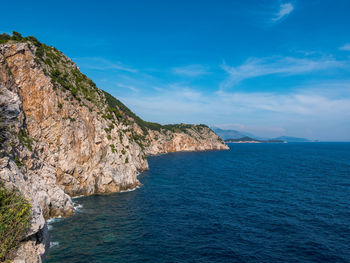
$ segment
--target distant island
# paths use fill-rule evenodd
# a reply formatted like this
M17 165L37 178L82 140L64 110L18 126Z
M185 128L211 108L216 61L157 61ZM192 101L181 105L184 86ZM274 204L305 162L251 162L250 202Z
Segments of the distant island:
M287 143L287 141L277 139L259 140L251 138L252 137L244 136L246 137L238 138L234 138L226 139L225 142L228 143Z
M217 127L211 127L212 130L224 140L226 141L231 140L235 140L231 142L236 142L237 139L242 141L242 138L248 138L251 140L243 140L246 142L250 141L263 142L276 142L280 141L287 142L316 142L316 140L312 140L304 138L293 137L289 136L282 136L275 138L266 138L258 136L256 136L253 134L244 131L240 131L227 129L221 129Z
M317 142L317 140L311 140L304 138L293 137L287 136L280 136L282 137L278 137L274 139L283 140L289 142Z

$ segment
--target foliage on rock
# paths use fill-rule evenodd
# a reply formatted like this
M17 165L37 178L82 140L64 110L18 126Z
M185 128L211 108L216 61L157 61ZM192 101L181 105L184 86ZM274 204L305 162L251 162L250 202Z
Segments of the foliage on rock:
M13 253L21 241L24 237L30 226L31 210L31 206L29 202L16 190L8 190L0 183L0 262L6 262L10 260Z

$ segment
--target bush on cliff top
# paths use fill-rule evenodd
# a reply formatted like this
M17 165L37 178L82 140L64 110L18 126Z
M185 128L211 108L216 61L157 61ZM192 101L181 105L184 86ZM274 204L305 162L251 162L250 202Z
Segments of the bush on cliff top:
M0 34L0 44L8 43L10 40L14 42L20 42L27 41L27 40L31 41L35 44L40 43L36 38L32 36L24 37L19 33L15 31L13 31L12 36L9 35L5 33Z
M20 241L25 237L25 234L28 230L30 226L31 210L31 206L27 200L20 194L18 190L7 190L0 182L0 262L6 262L10 261L12 255L15 250L18 246Z

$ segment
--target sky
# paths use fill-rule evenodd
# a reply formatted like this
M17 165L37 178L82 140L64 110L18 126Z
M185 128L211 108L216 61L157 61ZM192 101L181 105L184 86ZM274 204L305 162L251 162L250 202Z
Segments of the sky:
M350 1L344 0L268 0L217 0L213 1L177 0L80 1L18 1L2 1L2 10L16 10L1 12L0 31L10 33L14 30L25 36L33 35L44 43L54 46L75 61L82 72L94 81L97 85L125 103L130 109L145 120L162 123L201 123L222 128L249 132L262 137L292 136L327 141L350 141Z

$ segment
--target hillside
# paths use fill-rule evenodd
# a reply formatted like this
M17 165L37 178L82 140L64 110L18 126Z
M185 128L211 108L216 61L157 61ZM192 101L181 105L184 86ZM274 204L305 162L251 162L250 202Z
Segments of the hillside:
M262 140L255 139L247 136L240 138L234 138L226 139L225 142L228 143L285 143L285 141L281 140L274 139Z
M222 139L226 140L227 139L237 139L245 137L250 137L256 139L261 139L256 136L247 132L244 132L235 130L227 129L223 129L215 127L211 127L214 132L219 135Z
M163 125L142 120L116 98L98 88L93 81L80 72L75 63L55 48L41 43L34 37L23 37L14 31L13 37L5 34L0 35L0 108L1 112L0 125L1 134L0 163L0 181L9 189L17 189L30 201L32 208L32 218L31 227L17 252L17 260L25 258L29 262L40 262L48 241L45 220L51 217L72 215L74 209L71 197L76 196L117 192L140 185L136 174L148 169L147 155L179 151L221 150L229 148L207 125L191 125L187 124Z
M274 138L259 137L247 132L234 130L226 129L222 129L215 127L211 127L213 131L223 139L225 140L232 139L239 139L245 137L249 137L254 139L255 140L264 140L262 141L273 140L291 142L311 142L313 141L305 138L301 138L288 136L282 136Z
M293 137L287 136L283 136L275 138L275 139L279 140L283 140L289 142L312 142L311 140L304 138Z

